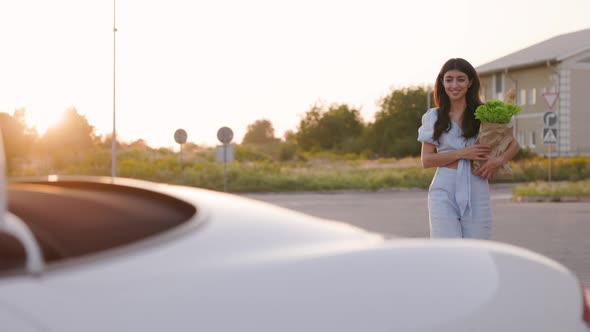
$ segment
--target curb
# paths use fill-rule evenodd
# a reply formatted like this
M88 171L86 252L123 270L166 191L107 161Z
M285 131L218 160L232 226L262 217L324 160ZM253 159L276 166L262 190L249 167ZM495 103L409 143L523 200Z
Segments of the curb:
M590 202L590 196L513 196L513 202L521 202L525 203L532 202Z

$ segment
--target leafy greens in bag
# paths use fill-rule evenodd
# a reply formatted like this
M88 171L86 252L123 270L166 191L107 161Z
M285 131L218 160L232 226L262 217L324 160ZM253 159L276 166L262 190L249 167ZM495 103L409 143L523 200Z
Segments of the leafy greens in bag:
M497 157L504 153L508 148L513 139L513 130L511 122L512 117L520 112L521 108L513 103L515 99L515 92L511 88L506 95L506 102L495 100L489 101L477 108L475 112L475 118L481 121L480 128L476 143L481 144L489 144L492 148L491 157ZM493 179L507 179L512 177L514 173L507 162L499 168ZM472 161L472 169L474 173L483 165L484 161Z
M512 104L508 104L498 100L493 100L487 102L476 109L475 114L475 118L479 120L483 123L491 123L506 124L510 122L513 115L517 114L522 110L519 106Z

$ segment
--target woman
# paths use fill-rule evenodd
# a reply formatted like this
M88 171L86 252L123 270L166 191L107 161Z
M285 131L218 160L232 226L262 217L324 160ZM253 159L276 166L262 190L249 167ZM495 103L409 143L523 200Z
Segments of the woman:
M438 167L429 189L428 200L431 238L469 238L490 239L492 222L488 181L493 177L500 166L513 158L519 150L518 143L513 139L505 153L495 158L489 158L491 146L475 143L480 125L474 114L477 107L482 104L479 95L480 83L477 73L470 63L460 58L454 58L447 61L441 69L435 82L434 97L437 107L429 110L423 115L418 140L422 142L421 162L424 168ZM471 160L485 161L482 167L474 175L471 170Z

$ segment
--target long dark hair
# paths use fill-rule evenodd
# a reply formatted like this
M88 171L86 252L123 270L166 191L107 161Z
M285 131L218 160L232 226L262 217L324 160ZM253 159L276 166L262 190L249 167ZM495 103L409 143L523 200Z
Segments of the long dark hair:
M451 128L451 122L449 114L451 105L449 97L445 90L443 82L445 73L451 70L457 70L467 75L471 84L466 93L466 108L461 126L463 131L463 135L466 139L474 137L479 133L480 121L476 119L474 114L475 110L482 102L479 97L480 89L480 81L476 71L472 65L467 61L461 58L451 58L442 67L437 77L434 88L434 98L438 111L438 118L434 127L433 139L437 142L443 132L448 132Z

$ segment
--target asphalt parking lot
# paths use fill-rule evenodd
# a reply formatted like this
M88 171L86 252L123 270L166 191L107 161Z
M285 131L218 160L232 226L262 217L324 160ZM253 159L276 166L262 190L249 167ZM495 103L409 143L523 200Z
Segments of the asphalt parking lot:
M556 260L575 272L586 286L590 287L590 202L560 203L516 203L511 200L511 185L492 185L492 204L494 220L494 228L492 240L508 243L527 248ZM268 202L319 217L347 222L371 231L407 237L429 237L426 190L392 190L374 192L348 191L325 193L287 193L245 194L244 196Z

